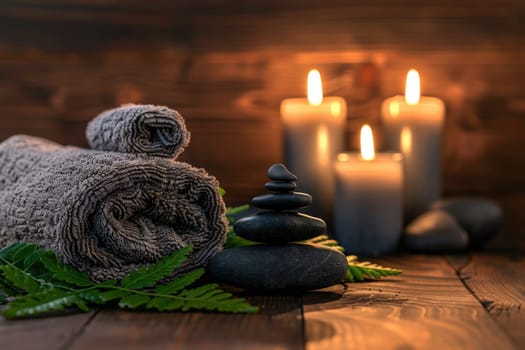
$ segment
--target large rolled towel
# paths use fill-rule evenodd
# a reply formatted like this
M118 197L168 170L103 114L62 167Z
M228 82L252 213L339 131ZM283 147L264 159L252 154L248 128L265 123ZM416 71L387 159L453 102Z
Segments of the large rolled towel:
M170 277L176 276L205 263L221 248L226 236L225 204L219 194L217 181L203 170L170 159L123 153L95 151L63 146L40 138L19 135L9 138L0 144L0 247L16 241L34 242L54 250L61 260L89 273L92 279L99 281L111 278L118 278L143 265L153 263L177 249L190 244L194 247L186 263Z
M174 158L178 156L190 142L190 133L187 131L183 117L176 111L163 106L129 104L103 112L90 122L86 130L86 134L90 147L96 150L111 151L127 153L142 153L151 156Z

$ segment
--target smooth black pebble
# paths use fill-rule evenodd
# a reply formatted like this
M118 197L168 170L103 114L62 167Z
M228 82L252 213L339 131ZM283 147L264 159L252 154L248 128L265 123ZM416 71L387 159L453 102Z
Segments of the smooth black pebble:
M503 223L503 212L500 206L496 203L490 200L473 198L452 198L439 200L432 204L431 208L445 211L454 217L461 227L469 234L472 245L476 246L481 244L488 240L497 234L501 228Z
M461 228L454 218L446 212L439 210L432 210L421 215L415 219L407 226L403 237L405 245L411 249L418 252L427 253L455 252L465 250L469 243L469 238L467 232Z
M283 164L279 163L275 164L273 164L268 170L268 176L271 180L278 181L293 181L297 180L297 176L296 176L287 169Z
M252 216L250 216L237 220L234 225L234 230L236 234L249 240L267 243L282 243L306 240L326 233L326 223L321 219L301 213L264 211Z
M291 193L276 193L260 195L253 198L251 203L255 206L262 209L283 210L293 210L308 206L312 203L312 198L309 194L298 192Z
M208 267L213 276L219 280L245 288L266 291L303 291L324 288L342 282L347 271L348 264L345 256L337 250L325 247L317 247L307 244L287 244L285 245L257 245L227 249L213 257Z
M296 183L292 181L291 182L277 181L270 181L265 184L265 188L269 191L278 192L290 192L295 190L296 188Z

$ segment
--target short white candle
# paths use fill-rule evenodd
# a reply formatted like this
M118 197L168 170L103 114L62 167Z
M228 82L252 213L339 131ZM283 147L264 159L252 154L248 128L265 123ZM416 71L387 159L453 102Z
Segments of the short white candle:
M410 70L407 76L405 96L399 95L386 99L382 105L382 119L384 124L385 148L394 151L402 152L404 159L404 217L408 221L427 210L430 204L441 196L441 155L442 131L445 113L444 102L440 98L420 96L420 85L419 74L414 70Z
M376 256L394 251L398 247L402 225L402 155L398 153L381 153L375 154L374 150L372 132L369 126L365 125L361 130L361 153L340 153L335 164L336 183L335 222L335 235L347 254L356 254L368 256Z
M338 153L343 151L343 140L347 106L344 98L335 96L323 98L321 77L318 71L312 69L308 76L307 98L291 98L283 100L280 108L284 132L284 161L286 165L298 178L298 190L312 195L314 203L303 211L328 221L332 219L333 212L334 190L334 177L332 165Z

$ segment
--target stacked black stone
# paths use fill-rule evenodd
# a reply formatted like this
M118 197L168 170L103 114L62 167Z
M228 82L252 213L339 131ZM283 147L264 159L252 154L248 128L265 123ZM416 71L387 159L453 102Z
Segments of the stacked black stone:
M250 246L227 249L213 258L209 266L210 272L218 279L245 288L269 291L302 291L323 288L341 282L347 270L346 257L338 251L327 247L297 242L306 240L326 233L326 225L323 220L295 211L312 204L312 197L305 193L295 192L297 177L281 164L273 164L267 172L271 181L265 184L265 188L273 193L257 196L252 199L252 205L265 210L254 215L243 218L235 222L234 227L236 234L249 240L262 243Z

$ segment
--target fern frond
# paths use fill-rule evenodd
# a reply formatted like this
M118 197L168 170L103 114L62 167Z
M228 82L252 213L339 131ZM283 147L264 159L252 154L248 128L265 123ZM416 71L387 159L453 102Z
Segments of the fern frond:
M366 262L359 262L356 256L352 255L351 256L347 256L348 268L345 280L350 282L357 281L363 281L366 279L380 279L381 277L398 275L402 273L402 270L385 267L365 261Z
M156 264L135 271L120 281L111 280L99 283L91 282L88 275L60 262L52 251L38 249L36 245L19 243L0 250L0 303L8 303L3 312L4 317L8 319L29 317L55 313L72 308L87 311L94 305L103 305L116 302L120 308L134 309L139 308L154 309L160 311L178 310L182 311L193 310L213 310L229 312L254 312L258 309L241 298L233 298L231 294L219 289L217 284L208 284L189 289L206 271L202 268L196 269L164 285L156 285L183 263L192 247L183 248L164 258ZM143 290L153 286L155 290Z
M192 284L200 278L206 272L202 267L197 269L193 270L183 276L179 277L168 283L160 286L155 289L156 293L163 294L173 294L178 292L188 286Z
M149 302L151 298L149 296L142 294L134 294L126 296L119 301L119 307L124 308L128 308L133 309L148 303Z
M148 287L152 287L165 277L171 273L185 261L187 254L191 251L192 247L191 246L187 246L176 251L160 260L159 262L154 265L145 267L131 272L129 276L121 280L121 283L123 287L131 289L140 289Z
M45 267L52 273L54 278L60 281L65 282L72 285L80 287L86 287L94 285L94 284L90 279L87 273L81 272L69 265L60 263L57 258L55 254L46 254L41 256L41 260Z
M36 278L30 274L15 266L11 264L6 264L8 265L0 266L0 271L3 275L4 279L10 283L14 287L23 291L27 293L32 293L41 291L45 289L51 289L52 285L45 281Z
M305 243L322 245L325 246L335 249L344 253L344 247L340 246L338 241L330 238L326 235L321 235L304 241Z
M2 313L6 319L21 318L52 313L63 310L67 307L75 306L81 310L86 312L90 309L81 298L73 293L55 289L51 289L42 292L19 297L15 300L9 303L7 308Z

